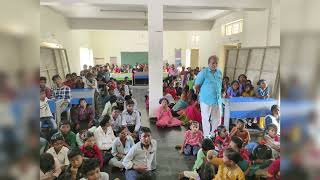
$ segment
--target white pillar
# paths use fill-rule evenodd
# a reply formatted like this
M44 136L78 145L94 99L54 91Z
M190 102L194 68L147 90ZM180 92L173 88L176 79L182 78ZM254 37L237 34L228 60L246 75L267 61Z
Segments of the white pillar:
M163 0L159 0L153 1L154 0L148 2L148 22L149 44L148 58L149 70L149 117L155 117L155 110L159 105L159 99L163 96L162 92L163 84L163 76L162 72L163 62Z

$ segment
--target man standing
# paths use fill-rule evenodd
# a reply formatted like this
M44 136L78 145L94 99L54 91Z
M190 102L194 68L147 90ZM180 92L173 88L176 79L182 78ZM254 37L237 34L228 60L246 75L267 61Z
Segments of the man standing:
M151 178L152 178L152 170L156 170L156 158L157 144L156 140L152 139L151 136L151 131L150 129L146 127L142 127L141 129L140 142L139 142L133 146L125 157L123 161L123 165L124 165L126 169L125 176L126 176L126 180L135 180L140 176L147 176Z
M219 59L215 55L209 57L208 62L208 66L199 72L195 81L195 87L198 94L199 92L200 108L201 108L202 124L204 137L208 137L212 131L216 129L220 125L221 117L221 105L222 101L221 100L222 78L222 74L221 70L217 68Z
M57 123L58 124L60 123L61 119L61 114L68 106L70 102L71 98L71 88L63 84L63 82L60 76L58 75L56 75L52 77L53 82L56 84L56 88L53 89L53 94L52 94L55 101L56 110L55 115Z

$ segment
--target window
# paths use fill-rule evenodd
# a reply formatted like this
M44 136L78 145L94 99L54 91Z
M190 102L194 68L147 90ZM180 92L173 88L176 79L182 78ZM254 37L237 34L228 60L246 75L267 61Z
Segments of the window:
M225 35L227 36L240 33L242 32L243 24L243 19L239 19L241 20L234 21L224 25L225 31Z

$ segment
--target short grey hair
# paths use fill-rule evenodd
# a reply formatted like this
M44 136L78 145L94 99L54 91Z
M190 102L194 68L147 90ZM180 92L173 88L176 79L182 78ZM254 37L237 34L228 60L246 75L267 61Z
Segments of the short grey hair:
M208 65L211 60L212 59L216 61L218 64L219 62L219 58L215 55L213 55L209 57L208 60Z

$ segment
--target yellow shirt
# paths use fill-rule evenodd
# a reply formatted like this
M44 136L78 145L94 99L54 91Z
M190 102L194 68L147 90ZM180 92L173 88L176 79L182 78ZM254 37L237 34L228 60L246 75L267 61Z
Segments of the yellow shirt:
M210 162L211 163L214 165L220 166L218 167L218 171L213 180L245 180L245 176L243 172L237 164L235 167L236 168L231 168L224 165L222 158L218 158L214 157Z
M253 97L254 95L254 91L252 90L248 92L245 92L245 90L242 94L243 97Z

